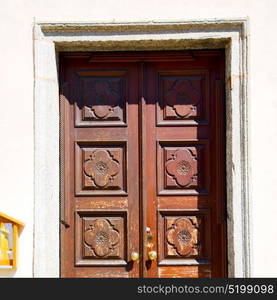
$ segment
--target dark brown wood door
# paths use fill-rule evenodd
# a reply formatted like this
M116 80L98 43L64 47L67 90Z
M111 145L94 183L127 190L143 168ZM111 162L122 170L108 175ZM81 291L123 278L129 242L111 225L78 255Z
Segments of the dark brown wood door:
M83 53L62 53L60 59L61 121L61 273L64 277L226 277L225 165L224 114L224 51L212 51L153 52ZM136 252L140 258L134 262Z

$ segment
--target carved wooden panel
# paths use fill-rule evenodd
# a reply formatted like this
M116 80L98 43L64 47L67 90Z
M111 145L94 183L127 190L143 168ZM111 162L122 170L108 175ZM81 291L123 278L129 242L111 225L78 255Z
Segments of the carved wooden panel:
M190 187L196 187L198 184L198 167L197 160L199 160L199 156L197 154L197 149L194 147L183 147L185 148L169 149L165 149L165 176L166 180L165 185L166 188L177 187L183 188Z
M83 143L76 143L76 193L81 195L86 194L126 194L126 159L125 146L124 144L118 145L102 145L90 143L89 144Z
M195 257L200 256L201 251L200 236L200 229L201 219L194 216L184 217L166 217L166 252L165 256L168 257L174 256L175 257Z
M77 221L76 234L76 263L80 265L100 265L105 263L119 265L126 265L126 251L125 247L126 243L126 213L124 212L113 212L115 213L107 212L78 212L76 217Z
M182 126L187 124L202 123L207 123L207 112L208 90L208 76L206 71L184 71L180 73L180 71L174 72L174 71L169 74L160 74L159 79L159 102L157 108L157 115L158 125L180 125Z
M205 180L207 169L207 164L205 164L206 156L204 144L183 144L171 145L163 142L158 145L158 182L160 194L166 193L167 194L181 194L179 193L190 194L207 193L205 184Z
M125 125L126 117L126 101L125 82L125 78L121 72L109 72L105 73L97 72L82 71L78 72L79 78L79 88L77 106L75 107L76 111L76 126L111 126Z
M83 240L84 238L83 249L84 257L102 258L107 257L119 257L119 246L120 236L118 230L115 229L115 225L118 220L113 220L113 223L111 220L103 218L98 218L90 220L84 220L84 225Z
M159 212L159 224L160 228L159 237L159 265L174 265L178 266L187 265L193 265L210 264L210 259L211 255L210 248L210 215L209 210L205 209L187 211L177 210L179 211L161 210Z

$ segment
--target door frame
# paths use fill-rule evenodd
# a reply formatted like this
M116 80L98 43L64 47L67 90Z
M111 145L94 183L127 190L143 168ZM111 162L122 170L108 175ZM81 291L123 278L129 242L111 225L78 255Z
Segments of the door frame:
M33 32L34 66L34 143L35 147L34 184L34 244L33 277L60 277L60 201L61 197L60 166L60 141L63 137L60 133L60 124L62 120L59 110L58 56L60 51L84 51L163 50L220 49L225 48L226 58L225 88L226 92L226 145L227 223L228 277L251 277L251 230L250 223L251 217L250 200L249 166L248 69L248 19L238 20L209 20L182 22L120 23L48 23L38 22L34 24Z

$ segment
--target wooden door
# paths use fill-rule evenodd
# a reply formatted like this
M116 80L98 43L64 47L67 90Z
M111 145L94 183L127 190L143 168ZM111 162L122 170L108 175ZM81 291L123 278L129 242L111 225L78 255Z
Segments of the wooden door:
M139 133L138 111L139 85L137 66L131 63L88 63L89 56L73 57L65 55L61 57L62 77L61 89L64 132L62 144L64 154L62 159L64 172L61 176L64 180L63 187L63 212L62 219L64 223L61 229L61 257L62 261L61 270L62 276L71 277L139 277L139 264L129 264L129 258L132 251L138 251L139 245L139 187L138 175L139 155Z
M63 53L60 58L61 126L61 276L66 277L219 277L226 276L225 172L224 146L224 98L223 91L224 69L224 51L184 51L175 52ZM132 261L132 253L138 253L139 261Z
M223 103L224 57L223 52L203 51L195 51L186 61L172 62L156 62L148 63L145 70L144 111L143 129L144 137L144 158L145 166L143 176L143 187L145 204L146 226L150 229L153 241L145 255L145 260L149 251L157 251L158 259L145 266L144 273L146 277L219 277L226 276L225 221L225 204L224 137L224 107Z

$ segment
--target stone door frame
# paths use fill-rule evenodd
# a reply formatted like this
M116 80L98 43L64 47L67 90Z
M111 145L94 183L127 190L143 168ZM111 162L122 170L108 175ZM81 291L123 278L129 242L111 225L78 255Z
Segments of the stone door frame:
M127 51L203 49L226 49L226 74L225 78L226 96L226 171L227 193L228 277L251 277L251 229L250 224L251 216L250 201L249 164L248 73L248 20L244 19L237 20L211 20L170 22L120 23L52 23L38 22L34 24L34 116L35 129L34 138L35 147L34 216L34 260L33 271L34 277L60 277L60 186L60 136L59 92L58 71L58 55L60 51Z

